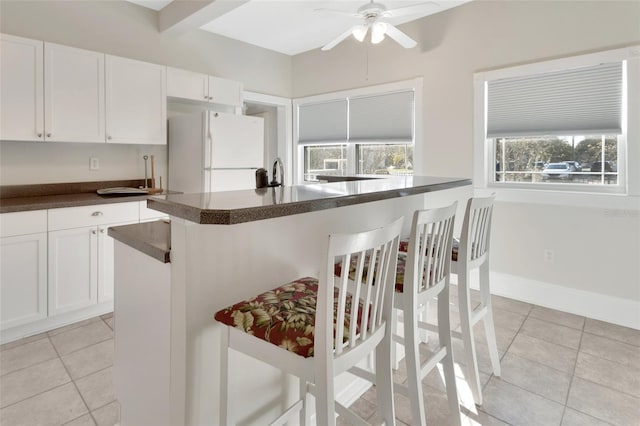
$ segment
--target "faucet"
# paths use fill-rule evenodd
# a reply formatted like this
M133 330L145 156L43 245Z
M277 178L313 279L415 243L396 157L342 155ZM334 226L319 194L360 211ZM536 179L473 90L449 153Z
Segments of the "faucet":
M273 170L272 174L273 178L271 182L270 181L270 186L284 186L284 170L283 163L280 157L276 157L276 158L273 164ZM276 171L277 173L277 165L279 165L280 177L280 183L278 183L277 178Z

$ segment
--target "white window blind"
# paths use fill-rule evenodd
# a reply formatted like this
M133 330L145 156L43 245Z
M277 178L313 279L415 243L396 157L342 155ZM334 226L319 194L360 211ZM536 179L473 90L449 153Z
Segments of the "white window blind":
M331 144L346 143L348 138L347 127L347 99L343 99L333 101L301 105L298 111L298 129L299 133L298 138L300 144Z
M487 138L515 136L553 135L621 134L623 62L615 62L586 67L533 75L488 81Z
M349 142L369 142L396 143L400 142L409 143L413 142L414 126L414 91L405 91L393 93L362 97L351 98L349 102Z

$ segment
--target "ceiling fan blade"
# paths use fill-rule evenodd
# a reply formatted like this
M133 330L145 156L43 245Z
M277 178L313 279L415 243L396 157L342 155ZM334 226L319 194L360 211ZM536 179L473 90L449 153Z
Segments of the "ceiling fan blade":
M412 48L416 46L417 42L398 29L394 26L387 23L386 34L400 45L405 48Z
M314 12L328 13L341 15L345 16L356 17L360 17L360 15L356 13L352 12L348 12L346 11L333 9L323 8L318 8L314 9Z
M326 51L330 50L331 49L344 40L349 37L357 26L354 26L337 37L322 47L321 50Z
M387 10L384 12L384 16L390 18L394 18L406 16L411 15L420 15L432 9L435 9L441 7L438 3L430 1L425 2L413 5L392 9Z

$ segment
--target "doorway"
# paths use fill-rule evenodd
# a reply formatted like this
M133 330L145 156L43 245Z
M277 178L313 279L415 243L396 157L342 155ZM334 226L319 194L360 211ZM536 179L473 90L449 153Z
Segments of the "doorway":
M292 99L244 91L244 114L259 116L265 119L265 139L264 160L265 168L271 173L270 169L276 157L280 157L284 163L285 173L285 182L289 184L293 183L293 171L292 134Z

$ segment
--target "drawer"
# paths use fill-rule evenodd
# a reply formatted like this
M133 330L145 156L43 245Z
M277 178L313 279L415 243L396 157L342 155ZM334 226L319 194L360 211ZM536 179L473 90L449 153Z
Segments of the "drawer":
M11 236L33 234L47 231L47 210L36 210L34 211L16 212L0 214L0 237L6 237Z
M146 221L150 220L157 219L169 218L169 215L163 212L157 210L151 209L147 207L147 200L143 201L140 201L139 212L140 221Z
M48 210L48 227L49 231L107 224L121 222L137 222L139 219L139 202L124 202L126 203L103 204L97 205L65 208L53 209Z

